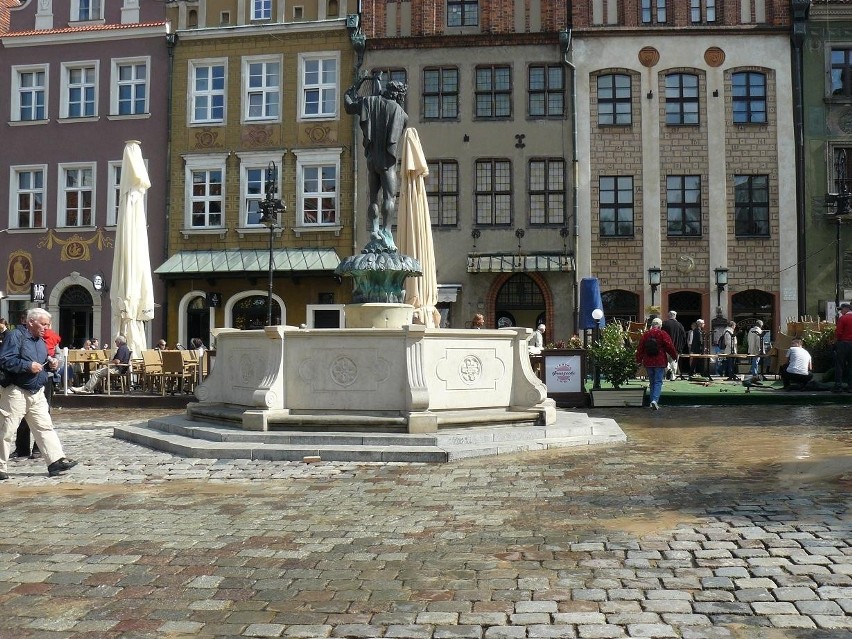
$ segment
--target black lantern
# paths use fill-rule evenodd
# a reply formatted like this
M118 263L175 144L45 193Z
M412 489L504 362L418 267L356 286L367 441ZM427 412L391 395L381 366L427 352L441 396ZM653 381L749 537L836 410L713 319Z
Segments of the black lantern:
M661 283L661 269L657 267L650 267L648 270L648 282L651 288L651 306L655 306L655 294L657 289Z
M715 281L717 288L717 307L721 307L721 295L728 283L728 269L720 266L714 269Z

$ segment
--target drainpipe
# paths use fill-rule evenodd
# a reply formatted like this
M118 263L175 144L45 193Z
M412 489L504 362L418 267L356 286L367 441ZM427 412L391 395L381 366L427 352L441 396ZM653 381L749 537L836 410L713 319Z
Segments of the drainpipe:
M171 155L173 100L174 50L178 40L178 34L171 30L166 36L168 51L167 90L167 125L166 158L165 201L165 228L163 257L167 258L169 254L170 210L171 169L172 163ZM168 285L164 282L164 287L166 291L161 308L161 335L167 335L168 325Z
M793 108L796 180L796 215L798 235L797 244L797 283L798 315L803 316L808 314L806 294L807 286L806 263L807 250L806 237L805 183L804 174L805 168L803 98L803 44L806 33L807 21L811 0L793 0L792 5L793 26L791 38L793 48L792 57Z
M573 325L571 334L577 334L579 323L579 309L577 269L578 233L578 189L579 168L577 150L577 143L576 67L570 59L572 51L572 29L564 29L559 32L559 42L563 63L570 69L571 83L571 106L572 166L573 182L572 191L573 245L574 272L573 281Z

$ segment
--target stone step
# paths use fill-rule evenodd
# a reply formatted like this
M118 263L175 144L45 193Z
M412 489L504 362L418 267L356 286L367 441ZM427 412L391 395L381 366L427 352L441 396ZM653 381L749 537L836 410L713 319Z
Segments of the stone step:
M247 431L231 426L193 421L182 415L159 418L142 425L115 426L114 437L185 457L233 459L258 459L284 461L302 461L307 457L318 457L323 461L441 463L461 458L499 455L558 447L612 444L626 441L626 436L613 419L589 418L586 414L558 411L556 423L551 426L497 426L448 429L428 434L301 431L297 430Z

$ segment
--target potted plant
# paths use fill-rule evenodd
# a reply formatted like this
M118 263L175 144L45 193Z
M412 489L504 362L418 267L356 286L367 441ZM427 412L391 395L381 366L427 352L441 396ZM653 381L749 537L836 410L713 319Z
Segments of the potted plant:
M599 338L593 342L589 349L598 375L605 379L612 385L613 389L593 389L592 394L593 406L609 406L644 405L645 386L622 389L635 375L638 368L635 358L635 348L619 322L613 322L606 325L600 332Z
M818 332L812 331L805 331L803 337L803 347L811 354L814 374L820 376L820 381L827 382L833 381L834 354L835 330L834 326L829 325ZM825 375L831 370L832 375Z

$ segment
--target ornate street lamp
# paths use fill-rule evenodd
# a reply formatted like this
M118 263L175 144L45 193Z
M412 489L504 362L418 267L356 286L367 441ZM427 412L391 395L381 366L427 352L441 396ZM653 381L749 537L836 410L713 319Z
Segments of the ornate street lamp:
M274 198L278 190L277 183L277 169L274 162L270 162L267 168L265 186L265 199L258 204L262 214L260 220L269 230L268 284L267 307L267 327L272 325L272 300L274 267L273 258L273 247L274 231L278 224L278 216L287 209L280 199Z
M651 306L655 306L655 294L657 289L661 283L661 269L657 267L650 267L648 270L648 282L651 288Z
M717 288L717 307L721 308L721 295L728 283L728 269L720 266L714 269L715 281Z

